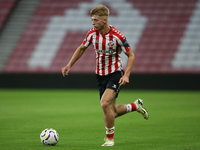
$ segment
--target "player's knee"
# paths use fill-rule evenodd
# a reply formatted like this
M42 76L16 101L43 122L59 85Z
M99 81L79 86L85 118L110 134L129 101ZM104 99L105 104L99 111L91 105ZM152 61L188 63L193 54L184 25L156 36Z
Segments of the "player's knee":
M102 99L101 102L101 107L104 108L108 107L109 104L106 100Z
M101 101L101 106L104 112L106 112L106 110L110 108L110 104L109 100L103 99Z

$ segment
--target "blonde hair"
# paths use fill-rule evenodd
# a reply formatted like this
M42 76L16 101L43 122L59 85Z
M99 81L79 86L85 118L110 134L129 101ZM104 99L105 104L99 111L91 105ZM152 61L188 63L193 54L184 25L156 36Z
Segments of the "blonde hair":
M109 15L109 10L106 6L102 5L100 5L90 11L90 15L92 16L97 15L101 17L104 16L108 17Z

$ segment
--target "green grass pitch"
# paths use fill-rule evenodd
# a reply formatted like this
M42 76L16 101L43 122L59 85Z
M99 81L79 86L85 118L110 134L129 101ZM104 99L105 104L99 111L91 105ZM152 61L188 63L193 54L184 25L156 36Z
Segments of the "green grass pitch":
M144 100L144 106L148 109L150 116L149 120L145 120L142 115L136 112L130 113L116 119L115 126L115 147L101 147L104 141L105 133L102 111L100 105L98 90L30 90L0 89L0 149L3 150L92 150L107 149L120 150L124 149L147 150L196 150L200 149L200 91L154 91L122 90L119 95L117 102L118 104L125 103L129 103L135 101L135 99L140 98ZM50 127L56 129L60 137L58 144L55 146L44 146L40 141L39 136L42 130Z

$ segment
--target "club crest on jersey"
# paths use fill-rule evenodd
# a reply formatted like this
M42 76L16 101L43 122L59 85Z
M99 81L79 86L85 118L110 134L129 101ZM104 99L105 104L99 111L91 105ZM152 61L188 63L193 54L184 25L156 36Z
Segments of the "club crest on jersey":
M99 42L99 40L95 40L95 43L98 44Z
M110 47L108 48L113 48L114 46L114 42L113 41L109 41L108 46Z

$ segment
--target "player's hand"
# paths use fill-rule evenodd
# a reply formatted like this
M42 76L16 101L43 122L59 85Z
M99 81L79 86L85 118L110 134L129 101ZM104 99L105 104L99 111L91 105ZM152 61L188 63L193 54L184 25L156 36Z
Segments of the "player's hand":
M128 84L129 82L129 77L125 75L121 77L119 81L120 86L124 86Z
M62 70L62 74L64 78L66 74L67 76L70 70L70 67L68 65L66 66L61 69Z

